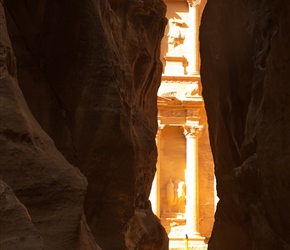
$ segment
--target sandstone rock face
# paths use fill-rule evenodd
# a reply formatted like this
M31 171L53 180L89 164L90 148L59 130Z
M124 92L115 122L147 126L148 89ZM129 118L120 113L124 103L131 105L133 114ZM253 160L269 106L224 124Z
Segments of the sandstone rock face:
M0 35L0 108L1 112L0 129L0 178L14 190L17 199L10 188L1 182L1 228L0 232L1 248L6 250L25 249L45 249L59 249L98 249L92 236L85 231L83 226L83 204L87 185L87 181L77 168L68 163L62 154L56 149L52 140L41 128L29 110L17 82L16 75L16 62L6 28L3 4L2 0L0 4ZM85 233L88 241L84 243L79 242L80 236ZM93 248L86 247L93 245Z
M19 202L15 195L13 191L7 184L0 180L0 218L1 222L0 231L0 245L2 250L12 249L16 249L33 250L31 249L39 250L44 249L44 245L39 233L34 226L28 213L24 205Z
M57 148L71 164L78 167L88 180L88 187L84 205L86 220L96 240L103 249L151 249L156 243L159 249L167 249L168 239L166 233L152 213L148 198L155 170L157 152L156 154L155 136L157 128L157 90L159 86L162 68L159 60L160 44L166 22L165 16L166 7L162 0L132 1L126 0L52 1L40 0L6 0L5 4L8 30L14 52L17 59L18 81L30 110L38 122L54 141ZM81 197L85 190L85 182L75 169L71 179L66 180L71 184L55 183L67 192L75 193L75 202L83 202ZM152 222L150 226L141 224L147 219ZM47 147L53 143L48 140L41 147ZM78 214L80 220L80 211L75 210L67 212ZM64 173L56 169L50 175ZM15 187L7 181L18 195ZM62 163L70 168L63 158ZM48 185L54 184L43 180ZM75 188L70 188L73 182Z
M208 0L203 16L200 35L201 49L201 72L203 87L203 93L208 116L211 145L213 151L217 181L217 190L220 200L216 214L214 227L209 244L209 249L225 250L230 249L257 249L261 250L290 249L290 185L290 86L289 82L290 74L290 35L289 31L290 19L290 4L286 1L280 0L268 1Z

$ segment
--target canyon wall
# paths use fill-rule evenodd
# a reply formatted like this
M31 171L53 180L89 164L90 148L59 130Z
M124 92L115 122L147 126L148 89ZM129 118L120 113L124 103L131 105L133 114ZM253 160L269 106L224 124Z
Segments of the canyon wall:
M246 0L208 0L204 11L200 30L201 72L203 91L208 118L210 138L215 164L215 173L217 180L217 192L220 199L215 217L214 228L209 243L209 249L222 250L243 250L248 249L263 250L290 249L290 106L290 31L290 5L288 1L280 0L269 1L265 0L258 1Z
M83 206L87 185L87 181L77 168L68 163L62 154L56 149L52 140L39 125L28 108L17 81L17 74L16 61L7 32L3 4L1 0L0 5L0 16L1 22L0 31L1 35L0 40L0 108L1 112L0 129L0 175L1 179L0 186L0 217L1 221L0 232L0 248L4 250L24 249L26 250L37 249L99 249L90 231L85 224L83 212ZM87 241L80 241L83 237Z
M17 244L27 240L31 242L27 249L98 249L97 242L102 249L168 249L168 238L158 219L152 212L148 198L155 171L157 153L155 142L155 136L157 129L157 90L159 86L162 68L159 58L160 54L160 43L167 21L165 17L166 7L162 0L139 1L119 0L60 1L54 0L1 0L1 10L5 9L7 27L9 36L7 35L4 12L1 13L1 178L4 182L1 186L0 194L10 203L12 196L22 219L9 226L15 227L25 221L33 237L14 237ZM1 212L10 204L1 203ZM12 232L7 227L7 235ZM3 244L7 237L1 238Z

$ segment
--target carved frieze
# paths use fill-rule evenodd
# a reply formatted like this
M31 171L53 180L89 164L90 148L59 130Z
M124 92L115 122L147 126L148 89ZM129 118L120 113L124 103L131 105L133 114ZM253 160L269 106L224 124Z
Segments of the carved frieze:
M195 109L160 109L159 112L159 116L164 117L193 117L198 118L199 116L199 109L197 108L193 108Z
M187 117L199 117L199 109L188 109L187 112Z
M194 81L191 80L163 80L161 84L190 84Z
M180 110L168 109L163 109L162 111L161 109L159 115L163 117L187 117L187 112L186 110L182 110L178 109Z

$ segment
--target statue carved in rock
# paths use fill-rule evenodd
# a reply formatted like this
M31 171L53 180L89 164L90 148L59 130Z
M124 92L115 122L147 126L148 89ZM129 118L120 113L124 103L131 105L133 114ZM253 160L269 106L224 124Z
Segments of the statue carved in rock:
M178 204L178 210L176 211L180 212L180 210L179 206L184 203L186 199L185 192L185 182L178 179L176 180L175 181L175 187L176 185L175 192L175 202L177 206Z
M177 205L177 212L180 212L180 208L179 206L184 203L186 199L185 190L185 182L180 180L181 179L176 179L173 183L172 180L171 178L166 185L166 200L168 207L168 211L170 214L172 206Z
M170 179L166 185L166 200L168 207L168 211L171 212L171 208L174 204L175 200L174 189L174 182L173 184L171 177Z
M182 28L184 24L185 23L181 20L179 20L174 18L170 20L170 27L168 35L167 33L168 38L169 52L173 51L177 47L183 44L184 42L185 36Z

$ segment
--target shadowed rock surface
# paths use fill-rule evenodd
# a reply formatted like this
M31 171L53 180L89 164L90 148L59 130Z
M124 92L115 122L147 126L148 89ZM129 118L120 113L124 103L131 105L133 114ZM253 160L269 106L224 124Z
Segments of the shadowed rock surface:
M24 205L19 202L13 191L7 184L0 180L0 218L1 224L0 228L1 232L0 243L1 249L9 249L40 250L44 249L44 245L39 233L34 226L28 213Z
M166 23L165 14L166 8L162 0L135 1L91 0L60 1L52 0L4 0L8 31L14 53L17 60L17 77L24 99L17 85L15 63L10 44L3 44L7 55L6 64L8 73L1 80L1 96L2 112L5 116L5 123L1 123L1 138L4 142L1 151L1 178L12 187L20 201L26 206L35 226L39 231L46 249L95 249L96 246L89 232L88 224L97 243L104 249L168 249L168 239L165 231L152 211L148 199L155 170L157 152L156 154L155 136L157 128L157 90L159 86L162 67L159 59L160 43ZM82 174L72 165L77 166L87 178L88 184ZM83 203L85 216L81 214ZM53 221L46 224L48 217ZM55 240L56 235L62 242ZM54 148L53 140L58 151Z
M278 0L271 1L213 0L208 0L203 16L200 33L201 49L201 72L203 87L203 92L208 118L211 144L215 165L215 172L217 179L217 189L220 200L215 218L214 228L209 243L209 249L222 250L243 250L248 249L271 250L290 249L290 149L290 46L290 6L288 1Z
M1 0L0 5L0 83L0 108L1 112L0 129L0 177L4 181L1 185L1 227L0 234L1 250L28 249L45 249L61 249L93 249L86 246L93 246L94 250L98 248L92 236L82 227L83 205L87 185L87 181L77 168L68 163L61 153L56 149L52 140L41 128L29 110L17 82L16 62L7 32L3 4ZM83 244L78 239L85 233L88 240ZM12 188L16 194L15 198ZM10 189L4 182L8 184Z

